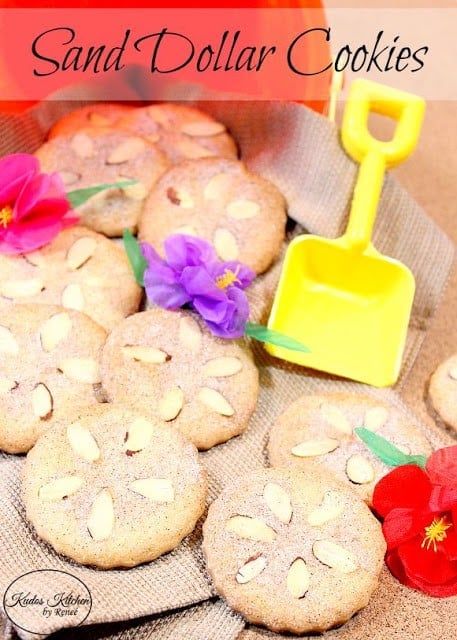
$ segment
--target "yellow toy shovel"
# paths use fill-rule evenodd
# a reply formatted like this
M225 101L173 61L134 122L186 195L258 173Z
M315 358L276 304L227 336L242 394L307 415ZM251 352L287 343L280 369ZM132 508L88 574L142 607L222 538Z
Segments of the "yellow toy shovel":
M414 278L409 269L398 261L380 254L370 241L385 170L402 162L415 149L422 122L425 104L419 97L365 80L357 80L351 86L342 124L342 143L347 153L360 164L347 231L342 237L332 240L310 235L296 237L289 246L268 324L269 328L279 331L303 343L311 350L308 354L268 344L266 348L272 355L306 366L381 387L394 384L399 374L415 287ZM368 129L367 122L370 111L393 118L397 123L392 141L381 141L373 138Z

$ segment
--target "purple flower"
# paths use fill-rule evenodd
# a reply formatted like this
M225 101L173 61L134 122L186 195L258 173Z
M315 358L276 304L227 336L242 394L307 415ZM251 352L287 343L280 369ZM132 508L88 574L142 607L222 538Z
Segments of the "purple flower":
M212 246L204 240L191 236L176 234L167 238L164 243L166 259L162 259L152 247L146 243L142 243L142 252L148 264L144 274L144 283L148 299L161 307L168 309L177 309L187 304L200 314L211 331L219 337L236 338L244 335L246 322L249 316L249 305L243 289L250 285L255 275L248 267L237 261L223 262L219 261Z

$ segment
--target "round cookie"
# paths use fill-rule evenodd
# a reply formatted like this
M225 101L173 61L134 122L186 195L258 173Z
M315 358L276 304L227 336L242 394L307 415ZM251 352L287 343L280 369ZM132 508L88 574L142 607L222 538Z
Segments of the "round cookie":
M75 134L78 130L90 127L111 127L115 126L118 120L134 109L134 107L122 104L101 102L103 103L93 103L72 111L59 119L53 126L48 134L48 140L58 136Z
M99 356L107 333L89 317L76 311L50 305L29 304L3 308L0 323L0 402L2 410L0 421L0 448L11 453L27 452L35 443L38 437L76 405L97 405L96 386L100 382L99 369Z
M136 283L127 257L124 250L103 236L83 227L75 226L62 231L52 242L35 252L18 256L0 255L0 308L8 307L12 303L37 302L45 304L55 304L85 312L108 331L124 318L138 309L142 295L142 290Z
M433 409L445 425L457 432L457 354L454 354L439 365L431 377L428 389L428 395Z
M173 165L183 160L212 156L232 158L237 158L237 147L232 137L228 134L224 125L201 111L192 107L169 103L162 103L136 109L127 114L118 121L117 125L144 137L159 147L166 155Z
M59 172L68 191L117 182L137 181L123 188L112 188L98 193L75 209L81 218L81 223L108 236L121 236L125 228L135 232L144 201L151 188L168 167L169 163L159 149L142 138L124 131L115 129L92 128L80 131L72 135L56 137L46 143L35 152L44 172Z
M243 477L226 487L209 509L203 528L203 547L208 571L219 594L225 598L231 608L242 614L250 622L263 625L276 632L308 633L320 632L343 623L366 605L377 585L385 551L385 544L380 524L358 496L329 473L310 464L306 472L294 468L264 469Z
M139 225L139 238L152 244L163 256L163 242L171 234L184 233L201 237L213 244L218 255L224 261L239 260L258 273L265 271L279 252L285 236L286 215L284 198L273 184L261 177L250 172L242 162L218 158L210 158L184 162L169 170L157 183L146 200Z
M39 536L51 544L55 550L83 564L91 564L105 569L119 566L130 567L152 560L176 547L193 529L205 506L206 480L196 449L177 432L165 428L134 410L124 407L104 404L74 422L66 421L42 436L27 457L23 477L23 495L27 516L34 526Z
M268 456L272 466L292 465L306 468L310 460L331 470L342 480L349 484L370 505L374 487L380 478L389 472L390 468L379 460L354 433L354 427L364 427L376 432L407 454L431 454L430 443L409 418L392 406L369 397L340 393L324 395L306 395L301 397L286 409L276 420L270 432L268 447Z
M156 417L166 425L177 428L200 449L206 449L223 442L244 431L255 408L259 389L258 373L247 346L233 340L217 338L197 320L194 314L184 311L171 311L155 308L130 316L113 330L103 349L101 369L103 390L111 402L140 403L147 414Z

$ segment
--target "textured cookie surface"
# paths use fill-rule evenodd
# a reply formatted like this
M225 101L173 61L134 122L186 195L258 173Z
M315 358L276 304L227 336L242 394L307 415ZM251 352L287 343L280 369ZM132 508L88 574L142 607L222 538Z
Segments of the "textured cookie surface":
M203 547L209 573L217 590L227 601L230 606L251 622L263 625L275 631L289 631L295 633L318 632L341 624L366 605L377 584L385 550L385 544L380 525L360 498L330 473L325 473L310 463L306 472L292 468L259 470L227 487L210 507L203 529Z
M0 449L13 453L26 452L32 447L39 436L76 405L97 405L94 385L100 384L99 357L106 336L106 332L86 315L76 311L49 305L30 304L4 308L0 321Z
M83 564L92 564L100 567L131 566L151 560L176 547L193 529L204 508L206 492L206 479L195 448L178 433L160 426L136 411L104 404L73 422L65 422L42 436L27 457L23 480L23 497L28 517L41 537L62 553Z
M265 271L279 251L284 238L286 219L284 198L272 183L248 171L242 162L213 158L184 162L168 171L152 190L146 201L139 226L139 236L153 245L159 253L163 253L163 240L172 233L184 233L201 237L212 243L220 260L240 260L258 273Z
M168 311L157 308L131 316L121 323L110 335L105 345L102 356L102 384L108 399L113 402L141 403L147 413L156 417L171 428L177 428L200 449L207 449L245 431L249 419L255 408L258 394L258 373L247 347L233 340L217 338L196 321L196 315L182 311Z
M48 137L50 139L57 136L66 135L70 135L81 129L89 127L111 127L115 126L117 121L133 109L131 106L113 103L95 103L84 106L69 113L58 120L49 132Z
M431 377L428 390L429 398L433 408L445 425L457 431L457 353L440 364Z
M268 445L269 462L274 466L290 465L305 466L312 460L320 465L324 465L353 487L366 502L370 504L375 483L391 469L375 457L354 433L354 427L364 427L378 433L407 454L427 454L431 452L430 444L409 418L391 406L368 397L348 394L327 394L329 395L303 396L293 403L276 421L271 430Z
M125 317L138 309L143 292L136 283L126 255L123 249L101 235L83 227L72 227L63 231L50 243L41 249L22 256L12 256L0 255L0 307L3 308L13 303L35 302L60 305L86 313L99 324L110 330Z
M166 155L172 164L188 159L215 156L237 158L237 150L235 142L227 132L225 126L200 110L187 106L169 103L162 103L146 107L135 109L119 120L118 125L145 137L151 142L157 145Z
M135 231L144 200L153 185L168 166L168 162L159 149L142 138L124 131L95 128L82 130L72 135L55 137L37 150L35 154L39 160L43 171L48 172L59 171L65 185L68 191L104 184L134 181L136 183L120 188L112 188L98 193L75 209L81 217L81 223L108 236L120 236L125 228Z

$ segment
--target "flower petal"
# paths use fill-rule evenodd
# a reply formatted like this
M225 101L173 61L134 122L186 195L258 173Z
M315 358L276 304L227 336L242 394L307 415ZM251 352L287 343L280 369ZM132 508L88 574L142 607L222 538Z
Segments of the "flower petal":
M431 454L426 463L426 470L433 484L457 486L457 445L452 445L452 446L441 448Z
M237 261L231 261L214 264L214 269L211 273L215 280L219 277L224 276L228 271L236 275L236 281L231 285L243 289L244 289L251 284L256 275L251 269L242 263Z
M39 164L38 159L31 155L18 153L20 154L13 154L0 158L0 204L10 204L14 203L23 188L24 184L39 172Z
M382 526L385 539L389 550L399 546L424 531L424 527L428 524L433 517L431 513L420 513L413 509L395 508L390 511L386 516Z
M426 590L427 586L444 584L453 581L457 582L457 562L450 561L440 549L438 544L438 550L435 552L431 546L428 550L424 547L421 547L422 539L419 535L418 537L402 545L398 549L398 556L408 577L416 586L422 590Z
M211 245L203 239L183 234L173 234L164 241L164 248L167 262L171 267L180 272L186 267L191 266L204 266L215 261L216 257L215 251Z
M421 508L426 506L428 502L432 487L427 475L421 468L415 465L404 465L394 469L381 479L375 487L373 497L373 506L375 510L381 517L385 517L393 508Z

